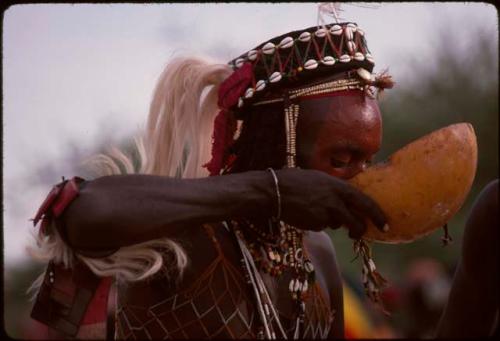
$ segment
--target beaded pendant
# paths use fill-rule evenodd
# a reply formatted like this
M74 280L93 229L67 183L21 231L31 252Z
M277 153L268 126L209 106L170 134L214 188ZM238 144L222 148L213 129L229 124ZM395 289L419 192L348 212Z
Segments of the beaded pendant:
M303 245L303 231L287 224L281 221L277 222L269 221L268 232L261 228L256 227L253 223L246 221L237 222L232 220L233 229L239 234L237 235L242 236L250 252L255 263L259 270L274 277L279 277L286 271L290 273L292 277L288 285L290 296L294 304L296 311L297 324L303 324L305 315L305 299L309 290L313 285L315 281L315 270L313 264L304 250Z

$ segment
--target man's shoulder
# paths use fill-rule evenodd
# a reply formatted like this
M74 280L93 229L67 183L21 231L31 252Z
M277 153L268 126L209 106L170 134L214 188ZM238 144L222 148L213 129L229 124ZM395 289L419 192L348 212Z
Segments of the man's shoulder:
M324 231L309 231L304 235L304 239L309 243L313 244L316 246L332 250L334 253L334 247L330 236L327 232L323 230Z

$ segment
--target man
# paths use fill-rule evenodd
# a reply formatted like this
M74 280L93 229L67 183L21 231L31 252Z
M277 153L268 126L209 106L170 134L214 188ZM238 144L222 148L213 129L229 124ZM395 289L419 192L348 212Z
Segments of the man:
M447 305L443 312L437 328L436 336L442 338L457 338L490 337L498 336L499 320L499 286L498 267L499 263L498 242L499 233L498 178L486 185L477 197L471 209L466 222L461 256L455 274Z
M35 217L35 224L42 219L41 243L52 257L40 289L32 316L66 335L82 337L97 337L102 334L111 279L117 279L116 338L319 338L344 336L341 278L332 244L324 229L346 226L352 239L359 239L366 229L365 220L370 219L380 230L387 230L384 214L375 202L344 182L363 170L380 147L382 130L381 116L373 90L393 87L390 77L371 75L374 64L361 29L353 22L304 29L273 38L225 65L212 65L201 60L184 58L171 62L160 78L154 94L143 144L137 143L143 160L138 174L104 176L91 181L75 178L55 186ZM117 151L114 159L101 155L100 160L113 175L119 173L118 159L129 174L133 172L132 161ZM206 165L205 152L214 120L212 158ZM205 165L212 176L206 177Z

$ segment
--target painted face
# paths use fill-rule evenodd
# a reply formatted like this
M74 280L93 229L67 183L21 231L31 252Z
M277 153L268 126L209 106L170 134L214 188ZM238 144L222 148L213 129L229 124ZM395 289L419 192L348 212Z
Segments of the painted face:
M297 124L297 162L299 167L320 170L337 177L344 179L349 179L364 169L371 160L373 156L380 148L382 135L382 125L380 111L376 100L368 98L360 91L350 91L331 97L316 97L304 98L300 103L300 113Z

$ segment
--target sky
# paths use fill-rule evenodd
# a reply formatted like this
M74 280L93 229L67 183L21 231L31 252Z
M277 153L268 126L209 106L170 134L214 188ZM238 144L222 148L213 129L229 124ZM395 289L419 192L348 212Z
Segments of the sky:
M71 170L65 162L68 151L73 144L90 153L103 136L114 141L143 127L156 80L169 60L177 55L201 55L224 63L272 37L317 24L317 3L242 3L234 4L60 4L13 5L4 12L3 29L3 120L4 260L7 265L28 260L24 247L30 242L30 232L34 229L29 222L52 185L59 181L60 177L42 181L37 171L41 165L49 164L63 176L72 177ZM474 39L478 28L491 35L492 41L498 41L498 21L495 6L483 3L370 3L370 5L345 4L341 13L343 20L356 22L366 33L367 42L376 62L375 72L388 67L399 85L412 78L411 58L428 60L431 68L433 55L440 47L437 43L437 32L443 28L452 33L457 53L466 53L468 43Z

